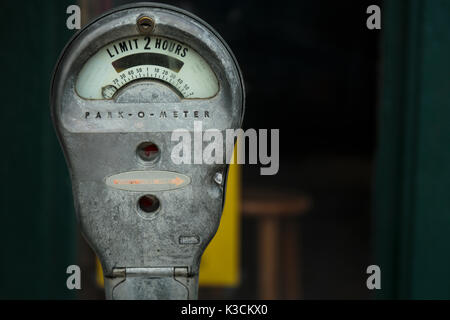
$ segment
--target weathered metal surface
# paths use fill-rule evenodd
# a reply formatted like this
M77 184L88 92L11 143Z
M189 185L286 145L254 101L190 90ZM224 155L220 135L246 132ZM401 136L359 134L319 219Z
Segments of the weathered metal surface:
M106 297L114 299L195 299L197 295L199 261L204 250L218 228L222 210L225 181L217 183L217 174L226 175L226 164L200 165L174 164L171 159L171 130L183 127L192 133L194 120L202 120L203 130L214 128L221 130L240 127L244 111L244 93L242 77L235 59L227 45L213 29L200 19L184 11L170 6L151 3L141 3L118 8L102 16L77 33L66 47L55 70L51 91L52 115L71 175L77 217L83 233L101 261L105 277ZM79 71L90 56L112 41L140 34L135 22L143 15L152 18L155 24L151 35L168 37L187 44L195 50L209 63L219 82L219 92L211 99L179 99L168 91L167 87L149 80L125 87L113 100L88 100L80 98L75 91L75 84ZM190 182L177 189L150 191L161 203L160 211L151 219L146 219L138 213L137 200L148 192L139 190L123 190L106 184L107 177L130 171L169 172L188 177ZM136 157L136 147L144 141L151 141L159 147L161 155L158 161L147 164ZM127 114L152 113L159 116L162 112L184 114L186 110L192 115L180 117L108 117L108 112L116 115L123 111ZM102 118L86 119L86 112L104 114ZM134 270L133 277L127 276L126 270ZM174 274L159 271L174 269ZM150 98L156 95L160 97L156 102ZM187 273L177 273L179 267ZM192 114L203 115L200 119ZM148 270L139 274L138 270Z

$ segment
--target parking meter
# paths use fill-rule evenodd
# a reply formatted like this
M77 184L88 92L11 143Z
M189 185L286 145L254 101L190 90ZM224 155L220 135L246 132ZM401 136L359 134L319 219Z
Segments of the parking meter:
M153 3L140 3L117 8L96 19L77 33L66 46L55 68L51 91L51 109L53 121L70 171L77 219L83 234L100 259L103 269L107 299L197 299L198 277L201 255L218 228L223 207L227 166L226 160L221 163L173 163L171 156L173 147L172 132L177 129L184 129L193 136L195 123L200 120L203 130L217 129L221 132L241 127L244 109L244 93L242 77L235 58L223 39L206 23L188 12L171 6Z

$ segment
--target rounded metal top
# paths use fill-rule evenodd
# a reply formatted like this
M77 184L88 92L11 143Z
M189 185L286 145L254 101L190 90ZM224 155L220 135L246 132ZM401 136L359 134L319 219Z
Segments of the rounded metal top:
M241 125L244 112L245 100L245 91L241 72L234 55L231 50L219 34L208 24L196 16L184 10L165 4L146 2L124 5L113 9L94 19L74 35L63 50L54 71L51 87L50 97L52 108L52 115L55 125L59 130L63 101L67 104L77 105L82 110L84 101L76 95L68 98L68 94L74 86L75 80L82 66L92 55L105 45L121 38L149 32L153 35L170 37L188 44L201 54L210 65L217 76L221 87L220 94L214 98L217 104L226 104L233 108L231 119L239 118L238 123L229 124L229 127L237 127ZM144 24L142 28L136 26L140 21Z

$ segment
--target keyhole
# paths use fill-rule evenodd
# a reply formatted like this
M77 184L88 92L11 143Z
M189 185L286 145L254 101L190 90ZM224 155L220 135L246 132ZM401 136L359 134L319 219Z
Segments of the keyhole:
M143 17L138 18L137 24L138 28L141 33L149 33L153 30L154 26L154 22L152 18L145 16L141 16Z

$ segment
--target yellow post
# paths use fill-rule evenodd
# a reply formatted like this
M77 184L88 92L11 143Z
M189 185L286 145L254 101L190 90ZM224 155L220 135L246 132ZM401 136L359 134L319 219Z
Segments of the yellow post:
M202 256L200 267L199 284L203 286L225 286L230 287L238 285L240 280L240 198L241 193L240 186L240 165L236 164L230 164L228 176L225 204L219 228L216 234Z

